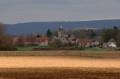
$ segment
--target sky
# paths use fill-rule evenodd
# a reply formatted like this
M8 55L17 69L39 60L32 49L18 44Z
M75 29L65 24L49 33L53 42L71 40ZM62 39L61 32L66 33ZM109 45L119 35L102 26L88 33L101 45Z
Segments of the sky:
M120 0L0 0L0 22L7 24L25 23L26 22L41 22L64 21L82 21L95 20L112 19L120 19Z

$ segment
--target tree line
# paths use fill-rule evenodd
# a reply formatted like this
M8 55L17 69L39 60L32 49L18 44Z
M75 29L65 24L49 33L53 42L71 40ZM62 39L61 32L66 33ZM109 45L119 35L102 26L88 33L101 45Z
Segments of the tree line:
M104 29L102 33L99 34L103 37L101 38L103 38L104 42L108 42L110 39L114 39L116 41L117 47L120 47L120 29L118 27L114 26L113 28Z

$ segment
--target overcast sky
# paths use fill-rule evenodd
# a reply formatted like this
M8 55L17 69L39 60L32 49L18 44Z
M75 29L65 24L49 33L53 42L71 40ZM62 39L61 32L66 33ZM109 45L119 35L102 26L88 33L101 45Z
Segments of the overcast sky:
M0 0L0 22L8 24L22 23L25 22L35 22L52 21L79 21L92 20L109 19L120 19L120 0Z

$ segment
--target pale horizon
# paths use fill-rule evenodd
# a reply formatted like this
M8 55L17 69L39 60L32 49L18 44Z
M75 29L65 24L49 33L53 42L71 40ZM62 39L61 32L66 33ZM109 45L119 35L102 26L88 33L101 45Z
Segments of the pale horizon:
M41 22L78 22L87 21L85 22L90 21L95 21L108 20L120 20L120 19L95 19L91 20L83 20L75 21L77 20L73 21L33 21L29 22L31 21L26 22L22 22L14 23L6 23L0 22L0 23L5 24L10 24L11 25L24 23L28 23Z

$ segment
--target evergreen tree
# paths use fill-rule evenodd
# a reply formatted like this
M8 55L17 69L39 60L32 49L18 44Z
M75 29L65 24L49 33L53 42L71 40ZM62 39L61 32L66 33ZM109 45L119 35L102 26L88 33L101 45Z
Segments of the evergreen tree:
M120 47L120 32L118 32L117 37L117 46Z
M90 38L93 39L96 37L96 33L92 30L90 32Z
M41 35L37 35L37 37L41 37Z
M49 37L53 34L52 33L49 28L47 31L47 35L46 33L47 37Z
M116 40L117 41L118 29L115 25L114 27L113 30L113 34L114 38L113 36L114 40Z
M58 36L58 31L55 31L54 34L57 38Z

